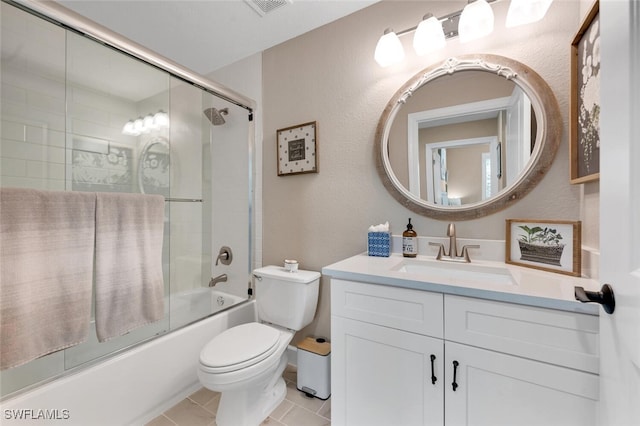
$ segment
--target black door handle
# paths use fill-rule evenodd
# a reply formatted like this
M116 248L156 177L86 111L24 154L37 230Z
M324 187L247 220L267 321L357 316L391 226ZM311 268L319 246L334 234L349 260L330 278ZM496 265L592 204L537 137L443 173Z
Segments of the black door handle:
M433 354L430 355L431 365L431 378L432 384L436 385L435 384L437 380L437 377L435 376L434 363L436 358L437 357Z
M457 380L456 381L457 370L458 365L459 367L459 362L455 360L453 362L453 377L452 388L454 392L455 392L458 387Z
M608 284L604 284L599 292L593 291L585 291L583 287L575 286L575 299L583 303L587 303L592 302L601 304L605 312L609 314L613 313L615 309L615 300L612 287Z

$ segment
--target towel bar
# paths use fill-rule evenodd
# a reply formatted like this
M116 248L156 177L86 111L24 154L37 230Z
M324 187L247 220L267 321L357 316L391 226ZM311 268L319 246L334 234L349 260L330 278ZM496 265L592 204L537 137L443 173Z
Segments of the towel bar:
M203 202L203 200L201 199L194 199L176 198L165 198L165 201L168 202Z

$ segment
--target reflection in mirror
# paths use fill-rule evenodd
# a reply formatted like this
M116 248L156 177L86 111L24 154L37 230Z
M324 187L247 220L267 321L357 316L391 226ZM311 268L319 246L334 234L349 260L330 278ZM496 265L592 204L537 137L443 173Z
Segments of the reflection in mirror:
M407 176L407 181L403 183L413 195L430 203L445 205L458 205L474 203L490 198L515 181L529 160L535 143L536 122L529 98L512 80L484 71L467 71L441 77L429 83L429 90L419 90L408 100L396 118L390 134L390 159L394 173L398 176ZM446 163L441 154L442 150L450 150L457 147L454 155ZM444 168L448 173L442 179L438 174ZM505 157L498 160L498 146ZM400 147L406 135L407 148ZM402 130L402 126L406 126L406 134Z
M492 152L497 154L498 138L490 137L430 144L426 144L427 176L427 199L435 204L458 206L487 199L498 192L497 163L497 155L491 155Z
M493 55L453 58L423 71L402 87L387 105L378 126L379 170L386 186L396 198L408 207L419 213L434 217L445 216L449 219L463 219L484 216L519 198L535 185L551 162L559 144L561 125L558 120L557 103L550 89L534 71L515 61Z
M168 198L170 186L170 150L168 141L163 137L157 137L150 140L143 149L140 155L138 169L138 181L140 192L146 194L160 194Z
M445 205L457 205L474 203L488 199L514 182L529 160L535 141L535 116L532 112L530 101L520 88L510 82L513 87L511 96L416 113L409 116L409 126L417 126L418 139L414 140L410 129L408 144L417 145L418 156L412 156L412 152L416 152L416 145L409 148L408 164L409 170L409 188L411 192L430 202ZM454 151L443 164L447 171L446 180L439 182L436 175L430 172L436 164L438 150ZM427 192L421 191L419 176L422 169L427 171L423 181Z

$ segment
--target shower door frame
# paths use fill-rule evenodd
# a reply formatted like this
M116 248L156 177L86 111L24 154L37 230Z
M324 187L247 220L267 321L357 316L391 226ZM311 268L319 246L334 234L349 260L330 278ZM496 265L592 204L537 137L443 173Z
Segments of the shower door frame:
M75 12L55 2L42 2L35 0L1 0L7 3L39 16L49 21L93 39L116 50L134 57L167 72L173 76L179 78L229 102L248 110L250 119L256 107L255 101L223 85L213 82L167 58L162 56L147 48L95 22L90 20Z

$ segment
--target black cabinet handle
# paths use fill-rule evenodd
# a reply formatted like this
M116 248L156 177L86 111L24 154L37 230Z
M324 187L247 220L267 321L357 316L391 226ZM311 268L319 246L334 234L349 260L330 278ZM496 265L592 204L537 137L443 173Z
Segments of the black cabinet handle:
M609 314L613 313L615 309L615 300L612 287L608 284L604 284L599 292L591 291L585 291L583 287L575 286L574 291L575 299L583 303L587 303L592 302L601 304L605 312Z
M437 380L437 378L435 375L434 363L436 359L436 356L433 354L430 355L431 365L431 378L432 384L436 385L435 384Z
M457 374L457 367L459 366L459 362L455 360L453 362L453 377L452 388L454 392L455 392L458 387L456 376Z

